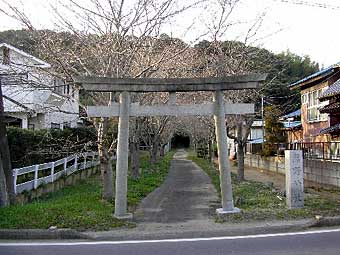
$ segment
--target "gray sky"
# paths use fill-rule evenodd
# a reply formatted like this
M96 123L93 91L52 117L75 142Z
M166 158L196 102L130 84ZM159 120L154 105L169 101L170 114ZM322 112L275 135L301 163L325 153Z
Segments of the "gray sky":
M274 52L280 52L288 49L293 52L300 55L309 55L313 60L318 62L322 65L327 66L340 62L340 33L338 33L337 26L340 22L340 0L241 0L231 17L233 21L242 23L231 28L220 38L226 40L230 40L234 39L243 40L246 32L253 23L254 19L263 13L266 14L263 22L257 34L253 39L258 39L251 41L254 46L262 46ZM211 19L215 14L214 6L212 5L204 9L198 8L184 14L165 28L165 32L188 42L192 41L199 35L203 34L206 28L206 21ZM21 0L22 7L38 28L53 28L52 15L46 8L48 2L53 2L56 0ZM0 31L11 29L21 29L20 24L0 13ZM195 24L188 33L186 28L195 20ZM326 5L326 8L316 7L316 5ZM20 0L8 0L11 2L20 2ZM204 38L209 39L208 35Z

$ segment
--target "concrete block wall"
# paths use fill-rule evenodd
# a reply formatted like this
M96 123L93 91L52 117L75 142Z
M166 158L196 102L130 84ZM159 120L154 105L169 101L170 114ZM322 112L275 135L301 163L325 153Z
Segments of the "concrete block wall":
M309 185L317 184L336 187L340 187L340 162L333 162L320 160L304 159L304 180L311 183ZM259 155L251 154L247 154L245 157L245 165L248 166L273 172L285 175L285 166L284 157L263 157Z
M274 172L276 172L281 174L285 174L285 166L284 157L270 157L266 158L262 157L259 155L251 154L247 154L245 157L245 165Z
M305 159L304 162L304 175L305 179L319 184L323 184L338 187L340 187L340 163L336 162L325 161L319 160Z

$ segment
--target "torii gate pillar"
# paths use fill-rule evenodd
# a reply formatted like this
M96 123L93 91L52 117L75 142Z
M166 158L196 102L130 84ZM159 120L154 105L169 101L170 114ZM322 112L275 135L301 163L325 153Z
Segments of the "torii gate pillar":
M119 219L127 219L132 218L132 214L127 212L127 186L128 164L129 142L129 127L130 105L130 93L125 91L120 94L119 120L118 129L117 157L116 166L116 178L115 209L114 216Z
M223 93L220 89L214 92L215 112L214 117L215 123L216 137L217 141L218 157L219 172L220 180L221 196L222 208L217 209L217 214L234 213L240 212L240 209L234 207L232 191L231 176L230 166L229 164L227 146L226 140L227 136L226 132L225 115L224 98Z

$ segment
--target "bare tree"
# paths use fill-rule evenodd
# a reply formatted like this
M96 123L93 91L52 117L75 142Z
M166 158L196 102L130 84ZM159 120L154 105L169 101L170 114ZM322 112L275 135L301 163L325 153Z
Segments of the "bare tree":
M193 1L189 4L183 4L176 0L137 0L133 2L106 0L92 0L86 1L69 0L65 1L57 1L57 5L50 5L55 14L56 26L59 30L64 31L62 35L46 31L41 33L39 45L41 46L42 55L47 56L47 59L66 80L70 81L74 75L95 75L121 78L126 77L152 77L159 76L159 67L163 64L181 54L186 48L171 47L160 44L161 40L157 39L160 34L162 27L179 14L189 9L200 1ZM106 117L95 121L98 138L98 149L100 157L103 183L103 198L111 201L113 197L112 166L112 158L115 148L116 139L108 136L109 121ZM27 15L16 6L11 5L6 1L8 8L7 14L22 22L24 26L31 30L36 30ZM117 96L113 93L109 95L104 93L95 93L88 96L90 102L94 104L108 105L115 101ZM154 149L159 142L158 136L166 125L160 124L152 143ZM152 153L153 161L156 154Z
M239 116L238 118L234 118L234 123L228 125L227 134L228 137L234 140L237 145L237 160L238 164L237 179L240 183L241 182L245 180L244 173L244 159L245 147L251 130L251 126L253 122L253 117L251 117ZM236 134L235 134L229 131L233 128L236 128Z
M241 36L237 37L240 41L231 40L227 41L223 41L223 39L230 29L238 25L241 21L235 21L232 17L240 0L217 0L212 2L211 8L207 11L211 17L206 19L205 24L211 41L203 41L195 47L200 53L197 62L199 68L202 72L201 75L206 76L213 76L217 77L226 75L245 74L256 71L256 66L252 60L255 48L250 46L257 41L257 34L261 26L265 14L261 14L254 20L250 23L249 28L243 37L243 42ZM229 128L237 128L237 136L230 134L230 137L234 139L237 144L238 152L238 178L240 181L244 180L244 150L253 120L255 116L243 116L238 115L228 117L228 124ZM228 91L225 95L225 99L232 103L245 103L256 102L260 97L258 91ZM203 121L212 123L212 119L206 118L200 118ZM203 97L211 97L208 92L203 95ZM211 128L210 137L214 136Z

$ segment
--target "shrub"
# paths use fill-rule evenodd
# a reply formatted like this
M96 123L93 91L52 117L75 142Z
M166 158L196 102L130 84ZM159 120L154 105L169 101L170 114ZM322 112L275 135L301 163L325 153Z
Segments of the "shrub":
M12 167L16 168L30 165L43 163L56 160L77 152L84 150L96 150L96 133L94 128L72 128L61 130L54 129L44 130L30 130L11 127L7 129L8 139L12 163Z

